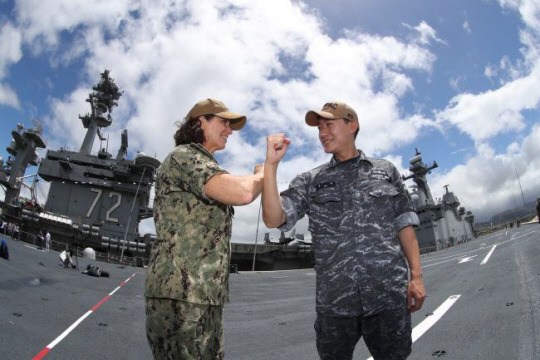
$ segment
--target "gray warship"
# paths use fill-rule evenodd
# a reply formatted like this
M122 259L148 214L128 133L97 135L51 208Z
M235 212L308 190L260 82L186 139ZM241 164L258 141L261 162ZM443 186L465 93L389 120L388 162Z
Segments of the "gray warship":
M20 124L12 133L13 139L7 149L11 156L6 163L0 165L0 183L5 189L6 196L2 208L4 220L18 225L22 238L44 231L49 231L53 239L59 242L80 247L90 247L99 252L128 256L146 258L155 236L148 234L141 236L138 231L139 221L152 217L152 210L149 206L151 190L160 161L141 152L133 160L127 159L128 133L124 129L121 135L121 145L115 157L102 147L97 154L90 153L97 135L102 142L106 140L101 131L112 124L111 112L122 94L106 69L86 100L90 104L91 112L79 117L87 131L79 152L66 149L49 150L40 162L36 149L46 147L41 137L41 128L25 130ZM37 176L51 184L44 207L39 205L32 191L32 199L24 200L19 198L21 188L24 183L24 175L28 166L39 166ZM39 181L34 175L33 185Z
M415 207L415 209L420 221L420 225L416 230L416 234L418 239L421 252L423 253L435 251L469 241L478 237L473 225L474 221L474 216L471 211L466 211L465 207L461 206L459 201L456 195L448 190L448 185L444 186L446 191L442 198L438 201L434 200L427 182L426 175L439 166L434 160L432 165L423 164L421 154L416 148L416 154L409 160L411 174L407 176L403 175L403 180L412 179L416 185L410 195Z

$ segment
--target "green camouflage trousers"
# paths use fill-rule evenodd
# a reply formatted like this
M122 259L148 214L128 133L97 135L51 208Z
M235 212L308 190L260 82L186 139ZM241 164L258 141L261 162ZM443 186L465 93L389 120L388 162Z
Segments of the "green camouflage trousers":
M222 306L201 305L168 299L146 298L146 331L149 344L155 359L160 360L171 360L175 359L182 360L220 360L224 359L223 345Z

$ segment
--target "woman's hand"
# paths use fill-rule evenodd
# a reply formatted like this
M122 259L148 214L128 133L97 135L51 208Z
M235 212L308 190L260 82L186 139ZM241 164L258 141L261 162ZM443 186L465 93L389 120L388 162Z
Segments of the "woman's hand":
M261 176L264 172L264 163L258 163L260 164L256 164L254 169L254 173L252 174L261 174Z

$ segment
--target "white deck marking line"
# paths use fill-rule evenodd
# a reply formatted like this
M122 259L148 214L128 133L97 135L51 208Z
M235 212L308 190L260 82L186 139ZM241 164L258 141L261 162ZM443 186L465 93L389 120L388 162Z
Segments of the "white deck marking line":
M417 340L434 325L437 321L441 319L442 317L462 295L452 295L447 299L428 317L416 326L412 331L412 341L413 343ZM367 360L374 360L372 356Z
M463 256L464 255L475 252L487 249L490 246L484 246L477 249L469 251L459 254L453 255L450 259L442 261L435 263L423 265L426 263L424 261L422 264L422 268L425 268L437 265L451 261L457 260L462 258ZM495 244L495 246L504 244L510 242L514 241L521 238L532 234L534 232L529 232L531 233L524 234L515 238L506 240ZM437 259L430 259L430 261L437 261ZM447 257L442 257L445 258L449 258Z
M490 257L494 251L497 246L498 245L493 245L492 249L490 251L483 260L480 265L483 265L487 263Z
M46 356L49 352L55 346L61 341L72 331L84 320L95 311L106 301L119 289L135 276L136 273L133 273L128 279L122 282L119 286L106 296L76 321L69 327L59 336L38 353L37 355L33 357L33 360L39 360Z
M469 254L473 253L489 248L489 246L482 246L482 247L472 250L453 255L442 257L435 259L429 259L422 262L422 267L427 267L440 264L446 262L455 260L460 259ZM432 264L427 264L430 262L437 262ZM512 240L507 240L503 242L508 242ZM443 259L447 259L448 260L443 260Z
M461 260L457 263L459 264L468 262L474 260L472 259L478 255L472 255L474 256L467 257L460 259Z
M536 232L537 231L530 231L528 232L527 232L518 236L515 237L511 240L516 240L530 235ZM511 234L514 235L516 234Z
M422 268L440 264L446 262L441 260L445 259L449 259L448 261L459 259L464 255L476 252L481 251L490 247L491 246L483 246L479 248L461 253L447 256L439 257L436 259L423 259L422 264ZM535 231L532 231L525 233L515 237L496 243L496 245L500 245L509 242L517 240L535 233ZM434 264L428 264L431 262L438 262Z
M457 257L447 260L446 260L436 263L426 265L422 265L422 268L425 268L433 266L452 261L461 260L465 259L467 257L459 256L461 257Z
M452 295L446 300L434 311L432 315L428 317L415 327L412 332L412 338L413 344L417 340L439 320L462 295Z

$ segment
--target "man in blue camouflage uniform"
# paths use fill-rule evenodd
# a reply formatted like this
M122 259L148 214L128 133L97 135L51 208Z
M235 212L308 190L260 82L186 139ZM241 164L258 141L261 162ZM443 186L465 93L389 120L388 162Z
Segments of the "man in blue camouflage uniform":
M257 167L254 175L236 176L230 174L220 166L214 156L214 152L225 148L227 141L233 130L240 130L246 122L246 116L230 112L222 101L207 99L197 103L188 114L175 135L176 147L164 160L157 173L154 207L154 217L158 238L153 246L146 281L146 327L148 341L155 359L219 360L224 358L223 346L222 308L228 300L230 255L230 241L232 226L233 205L243 205L251 202L260 194L262 187L262 166Z
M351 359L356 345L362 335L369 350L375 359L405 359L411 352L411 312L421 309L425 296L419 254L419 249L413 226L417 226L419 222L398 171L388 160L369 158L355 147L355 139L359 129L358 117L352 107L340 102L332 102L324 105L321 111L309 111L306 115L306 124L318 127L320 140L326 153L334 154L331 161L296 177L285 192L278 194L276 176L278 164L285 154L291 141L282 134L268 136L263 191L263 219L268 227L289 231L303 215L308 215L315 259L316 279L316 305L317 319L315 325L318 352L321 359Z

